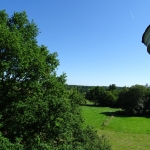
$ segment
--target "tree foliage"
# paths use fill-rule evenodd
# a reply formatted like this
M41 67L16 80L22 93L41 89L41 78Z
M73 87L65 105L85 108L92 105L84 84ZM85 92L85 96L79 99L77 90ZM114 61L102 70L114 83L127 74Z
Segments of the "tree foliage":
M48 49L43 45L39 46L36 38L39 32L37 26L33 21L29 21L25 12L17 13L19 12L14 13L12 17L9 17L5 11L0 11L0 77L0 135L1 149L35 149L40 150L53 149L57 150L84 149L90 150L95 149L103 150L106 149L110 149L110 147L105 140L99 138L92 129L86 128L83 127L83 121L81 117L80 109L77 96L74 94L68 96L66 88L66 75L64 74L57 76L56 71L60 61L57 58L57 53L49 53Z
M113 90L108 90L103 87L102 87L96 86L98 87L95 87L89 90L86 94L86 98L89 100L93 101L95 104L95 105L104 106L110 107L114 107L116 103L118 96L117 98L118 94L118 91L113 88Z
M85 95L84 94L79 92L77 88L73 88L69 90L69 94L68 98L74 100L74 102L77 102L75 103L81 105L86 103Z
M148 97L148 93L149 93L147 88L145 86L139 85L135 85L128 88L123 88L119 94L119 96L118 101L120 106L123 110L129 114L140 114L144 113L147 108L145 107L147 107Z
M114 90L117 88L115 84L111 84L110 86L109 84L108 90L111 90L109 91Z

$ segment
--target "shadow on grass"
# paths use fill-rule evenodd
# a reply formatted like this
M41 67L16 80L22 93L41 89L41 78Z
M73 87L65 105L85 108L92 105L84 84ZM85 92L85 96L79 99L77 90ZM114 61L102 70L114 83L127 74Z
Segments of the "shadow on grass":
M106 115L107 116L122 117L141 117L150 118L150 111L149 113L141 114L131 114L126 112L122 110L117 110L119 111L115 111L109 112L111 111L107 112L101 112L100 114ZM93 104L82 104L81 106L96 107L103 108L101 106Z
M107 116L121 117L143 117L150 118L150 114L146 113L147 114L134 114L136 115L132 114L129 114L123 111L118 111L114 112L103 112L99 114L103 114Z
M80 106L84 106L93 107L101 107L99 105L91 104L83 104Z
M125 112L121 111L117 111L115 112L105 112L99 113L107 116L123 117L132 117L132 115L127 114L129 115L125 114Z

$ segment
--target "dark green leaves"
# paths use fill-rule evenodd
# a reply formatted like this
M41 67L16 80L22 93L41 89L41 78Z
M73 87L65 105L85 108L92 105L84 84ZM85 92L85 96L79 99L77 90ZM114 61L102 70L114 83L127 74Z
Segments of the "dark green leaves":
M5 11L0 11L0 83L0 134L0 142L4 142L0 149L27 149L46 150L52 149L59 150L82 149L93 150L88 146L94 143L99 145L98 141L100 140L93 130L83 128L83 122L79 105L81 102L81 96L74 92L68 96L66 86L66 74L64 73L57 77L56 70L59 64L59 60L57 58L57 53L50 53L45 45L39 46L36 37L38 34L38 29L33 21L29 21L25 12L17 13L19 12L14 13L12 17L8 16ZM88 135L92 135L89 137L94 137L92 141L88 138ZM106 149L98 147L93 147L93 149Z

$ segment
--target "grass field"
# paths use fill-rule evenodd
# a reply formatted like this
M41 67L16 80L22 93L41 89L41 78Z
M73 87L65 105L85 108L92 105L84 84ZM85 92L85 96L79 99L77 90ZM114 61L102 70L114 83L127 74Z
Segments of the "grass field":
M112 146L112 150L149 150L150 148L150 118L142 117L134 117L120 116L114 113L120 109L116 109L105 107L98 107L86 106L82 106L83 117L84 117L86 125L90 125L94 127L98 132L99 135L105 135L109 141Z

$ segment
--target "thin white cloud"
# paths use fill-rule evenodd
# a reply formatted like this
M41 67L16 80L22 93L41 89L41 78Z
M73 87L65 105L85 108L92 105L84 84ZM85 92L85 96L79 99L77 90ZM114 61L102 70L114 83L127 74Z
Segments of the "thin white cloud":
M130 13L133 19L135 18L132 12L131 11L130 9Z

